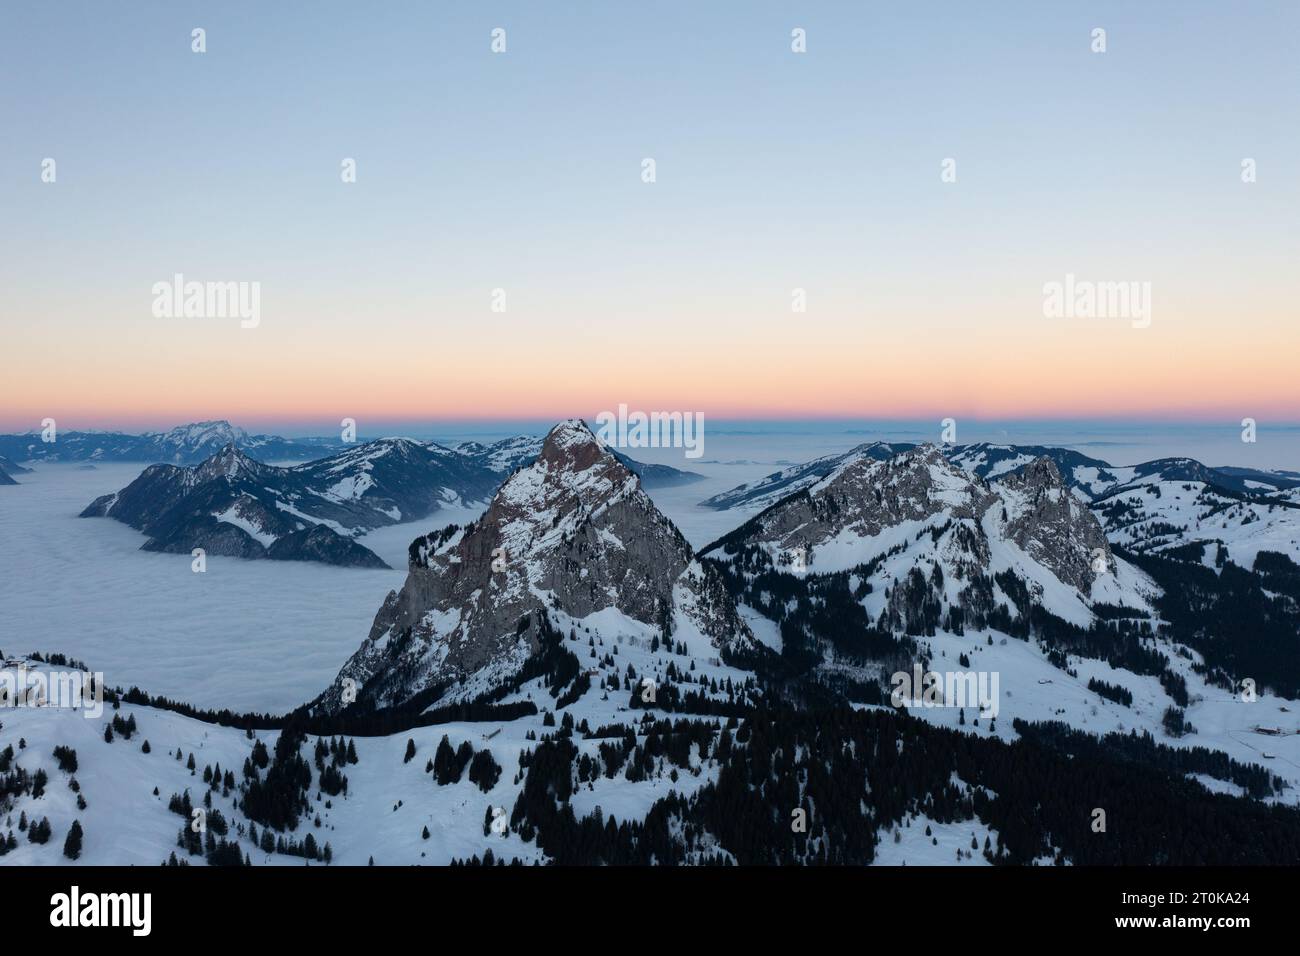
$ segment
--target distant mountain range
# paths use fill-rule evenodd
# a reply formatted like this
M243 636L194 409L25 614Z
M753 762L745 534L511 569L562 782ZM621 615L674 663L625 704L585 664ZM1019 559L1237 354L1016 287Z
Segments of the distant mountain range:
M197 465L152 464L124 489L98 498L83 511L82 517L112 517L150 535L143 549L187 554L199 547L210 553L240 557L320 561L344 566L384 567L382 560L353 539L375 528L426 518L443 507L486 503L507 476L534 461L544 446L541 438L517 437L492 444L464 443L453 448L401 438L386 438L361 444L300 465L280 467L257 461L233 439ZM640 464L611 452L628 470L654 485L683 483L699 477L667 467ZM246 440L245 444L260 449L287 447L280 439ZM203 436L217 433L204 428Z
M315 439L288 439L265 435L252 435L226 421L210 421L181 426L168 431L136 435L114 432L79 431L57 432L53 442L45 442L39 433L0 435L0 454L16 461L87 462L164 462L180 465L198 464L231 443L249 455L264 461L313 459L326 453L338 443Z
M15 475L29 470L17 465L16 461L165 463L195 466L229 445L260 462L308 461L323 458L356 446L334 438L312 437L291 439L268 435L253 435L225 420L182 425L169 431L136 435L115 432L73 431L57 433L55 442L43 442L39 433L0 435L0 472ZM535 459L544 442L541 436L516 436L488 444L470 441L448 447L434 442L407 440L437 452L456 452L473 467L504 477ZM701 475L663 465L640 463L614 450L614 454L650 488L669 487L701 480Z

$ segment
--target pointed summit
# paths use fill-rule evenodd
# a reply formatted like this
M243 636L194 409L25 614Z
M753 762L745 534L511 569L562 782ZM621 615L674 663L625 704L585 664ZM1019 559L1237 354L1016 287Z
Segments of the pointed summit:
M537 460L550 468L557 468L569 471L585 471L600 462L616 462L613 455L581 419L571 419L556 424L544 438Z
M193 474L195 483L200 484L220 478L238 479L239 478L254 477L261 472L264 466L242 452L233 441L224 445L214 454L195 468Z
M404 587L388 596L362 646L345 665L321 704L327 712L342 708L344 681L363 689L362 704L381 708L401 705L417 695L433 693L448 701L509 677L543 649L544 618L580 620L596 613L635 636L661 631L689 644L691 634L713 655L735 643L752 642L752 635L713 573L696 562L690 544L641 489L639 479L580 421L571 419L551 429L535 462L512 475L500 488L481 518L466 528L451 527L416 540L410 548L411 567Z
M1041 456L1026 465L1020 474L1026 484L1034 486L1065 486L1061 473L1055 461L1048 456Z
M577 418L562 421L553 426L543 440L543 451L550 447L559 448L567 448L593 444L600 448L602 444L583 419Z

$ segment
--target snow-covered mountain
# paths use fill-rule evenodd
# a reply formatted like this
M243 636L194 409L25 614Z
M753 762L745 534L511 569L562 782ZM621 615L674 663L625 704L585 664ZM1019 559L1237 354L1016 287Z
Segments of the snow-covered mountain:
M1013 474L1040 458L1052 459L1066 484L1085 500L1090 501L1110 494L1118 488L1146 478L1174 481L1200 481L1227 491L1249 494L1270 494L1300 488L1300 473L1231 467L1210 467L1190 458L1159 459L1130 466L1116 466L1070 449L1036 445L1006 445L983 442L967 445L943 445L943 452L957 467L989 481ZM787 467L757 481L744 484L706 499L700 505L721 510L740 507L753 509L766 508L790 493L810 486L846 461L866 455L880 460L916 446L911 443L868 442L842 453Z
M867 457L882 461L917 446L913 443L890 443L875 441L861 444L841 454L825 456L808 462L790 466L754 482L748 483L706 499L700 505L721 510L738 507L766 508L791 493L811 486L846 462ZM941 450L958 467L980 478L993 479L1010 474L1043 457L1053 460L1069 485L1075 484L1074 468L1103 471L1109 467L1106 463L1069 450L1042 446L1020 446L979 443L968 445L943 445Z
M467 465L462 457L446 449L402 439L383 439L361 445L326 459L286 468L262 464L230 443L198 466L152 465L122 491L96 499L83 513L84 517L110 516L150 535L144 549L185 553L200 547L214 554L320 561L351 566L384 567L382 560L350 538L371 529L427 516L443 505L487 498L495 484L494 477Z
M189 554L196 547L214 555L285 560L309 560L354 567L388 567L373 552L346 536L354 530L384 524L385 511L358 505L354 499L338 492L339 483L313 486L293 469L279 468L254 461L231 443L197 466L151 465L123 490L98 498L83 511L81 517L111 517L149 535L142 550ZM352 519L354 525L343 525L338 518Z
M831 472L812 485L787 496L702 552L706 556L734 555L753 547L767 554L776 569L798 574L853 571L873 596L864 600L872 619L900 620L900 602L913 600L918 573L937 598L934 614L945 614L950 607L987 606L987 588L979 584L1007 571L1026 586L1031 598L1065 620L1087 623L1093 618L1088 608L1094 600L1140 608L1146 605L1142 575L1113 555L1097 519L1069 490L1052 459L1044 456L998 482L988 482L958 467L937 445L920 445L881 461L873 448L843 458Z
M1043 459L1052 461L1066 486L1096 513L1110 542L1133 550L1170 552L1184 545L1209 546L1205 560L1213 563L1220 543L1248 567L1259 550L1282 552L1300 561L1300 474L1233 467L1211 467L1190 458L1164 458L1129 466L1116 466L1062 447L979 444L942 446L942 452L954 466L997 487ZM716 495L700 504L719 509L740 508L751 512L769 507L791 493L812 487L846 462L863 459L883 459L916 446L867 443L844 453L786 468L765 478Z
M482 518L465 528L450 527L413 543L409 575L401 591L391 593L377 614L369 636L343 668L321 703L325 711L337 711L345 702L345 681L360 689L360 702L379 709L402 705L419 695L446 700L466 699L509 677L541 649L545 617L579 619L603 614L606 625L635 636L650 630L691 646L703 645L714 655L751 645L750 633L719 583L696 561L689 543L643 492L640 481L580 420L560 423L547 435L534 463L514 473L496 492Z

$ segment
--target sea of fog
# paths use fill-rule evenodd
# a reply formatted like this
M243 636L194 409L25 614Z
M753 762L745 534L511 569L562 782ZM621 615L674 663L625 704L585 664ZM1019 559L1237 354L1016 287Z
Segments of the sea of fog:
M110 685L133 686L204 707L280 713L302 704L324 689L365 636L388 590L401 587L405 571L347 569L306 562L253 561L209 555L205 573L193 573L190 556L140 551L145 536L113 519L77 517L93 498L122 488L138 475L142 465L100 464L89 470L75 464L37 464L13 486L0 486L0 650L7 654L63 652L102 672ZM728 477L667 490L662 503L699 545L725 531L742 516L694 508L698 499L732 486ZM478 509L449 509L424 520L380 529L361 540L395 568L404 569L409 541L433 528L473 519ZM764 471L753 467L716 469L745 480Z
M312 563L255 561L209 556L206 573L193 574L189 556L142 552L143 535L111 519L81 519L78 514L93 498L122 488L140 472L141 465L37 464L13 486L0 486L0 650L10 654L59 651L80 659L113 685L136 686L200 706L280 713L311 699L325 687L364 637L387 591L402 585L404 571L342 569ZM712 541L749 517L750 511L717 512L697 506L702 499L790 464L846 450L866 440L912 441L931 437L918 429L712 430L708 428L702 456L687 460L680 449L628 449L634 458L689 469L705 477L693 483L650 493L696 547ZM1186 454L1210 463L1300 470L1300 432L1271 433L1261 425L1258 442L1249 446L1223 430L1069 433L963 434L958 439L1064 444L1115 464ZM395 568L403 568L409 541L430 529L473 519L475 509L451 509L421 521L385 528L361 540Z

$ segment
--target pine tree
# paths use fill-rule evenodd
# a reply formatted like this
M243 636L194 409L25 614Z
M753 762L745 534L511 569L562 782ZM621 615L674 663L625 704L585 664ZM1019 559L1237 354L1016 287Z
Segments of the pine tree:
M63 849L64 856L71 860L75 860L79 858L81 852L83 831L81 826L78 820L74 820L68 832Z
M413 739L408 738L405 754L403 761L405 763L409 763L414 757L416 753L416 747Z
M435 753L434 762L434 774L438 785L446 785L455 781L460 776L456 771L456 756L450 744L448 736L444 734Z

